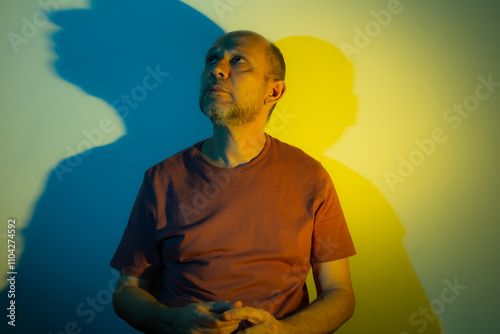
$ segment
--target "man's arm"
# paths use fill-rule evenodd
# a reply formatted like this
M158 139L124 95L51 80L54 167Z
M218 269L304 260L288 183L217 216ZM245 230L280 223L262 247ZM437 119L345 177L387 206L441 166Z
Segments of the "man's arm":
M221 302L194 303L180 308L174 308L168 307L160 303L153 295L155 284L155 280L143 279L121 274L117 286L113 295L113 304L116 314L127 322L136 329L148 333L198 333L229 334L238 327L240 320L234 320L226 321L222 319L222 313L234 307L241 307L241 302L233 303L221 301Z
M313 267L313 271L318 292L318 298L308 306L294 315L282 320L277 320L267 312L249 307L244 307L237 309L230 310L224 313L226 320L238 319L241 320L246 319L256 324L255 326L243 331L242 333L285 333L289 334L300 333L320 334L334 332L351 317L354 311L355 300L350 275L348 258L317 264Z
M332 333L348 320L353 315L355 304L355 300L352 286L348 258L338 260L324 263L320 263L313 266L313 271L318 292L318 298L307 307L293 316L283 320L286 323L292 326L295 332L302 333L305 331L309 333Z

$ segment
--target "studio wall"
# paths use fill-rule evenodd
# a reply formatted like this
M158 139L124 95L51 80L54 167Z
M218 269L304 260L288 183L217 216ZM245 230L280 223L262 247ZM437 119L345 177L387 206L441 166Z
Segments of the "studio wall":
M265 0L105 1L21 0L0 3L1 60L0 65L1 219L0 232L1 308L8 315L11 268L8 261L9 220L15 220L16 326L8 325L5 315L0 326L9 333L137 333L114 314L110 298L118 274L107 265L122 234L145 169L211 134L211 124L199 111L197 99L204 54L216 38L228 30L253 29L281 47L288 65L286 96L273 113L266 130L274 136L299 147L320 161L333 177L358 253L350 260L358 305L354 316L338 333L497 333L500 329L496 316L500 291L494 279L500 275L498 236L500 217L497 202L500 190L498 143L500 92L500 4L495 1L408 0L364 1L305 1Z

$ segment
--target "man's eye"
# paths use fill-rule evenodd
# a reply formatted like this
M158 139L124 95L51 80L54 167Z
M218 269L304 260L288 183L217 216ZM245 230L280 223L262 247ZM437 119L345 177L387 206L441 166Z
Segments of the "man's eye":
M217 60L218 59L214 56L209 56L208 58L207 56L206 62L210 64L212 64L216 62Z
M238 56L237 56L236 56L232 58L232 62L235 63L243 63L247 61L242 57Z

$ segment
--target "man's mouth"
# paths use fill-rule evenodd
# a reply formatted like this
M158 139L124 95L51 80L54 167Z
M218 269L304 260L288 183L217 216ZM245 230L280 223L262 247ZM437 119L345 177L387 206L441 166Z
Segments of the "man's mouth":
M208 86L206 90L208 92L224 93L228 93L228 91L221 86L219 85L211 85L213 86Z

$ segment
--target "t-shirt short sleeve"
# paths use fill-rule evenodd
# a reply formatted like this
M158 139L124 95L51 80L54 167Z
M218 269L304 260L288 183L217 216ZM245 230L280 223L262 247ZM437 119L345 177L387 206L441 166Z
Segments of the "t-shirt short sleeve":
M328 173L322 167L318 180L318 204L315 214L314 225L314 229L312 241L311 262L316 263L328 262L351 256L356 254L355 249L341 207L340 202L333 184Z
M111 261L110 265L122 273L128 275L140 278L153 278L160 274L162 262L161 257L161 251L158 244L156 236L156 199L154 190L150 180L146 173L144 178L130 215L128 223L121 241Z

